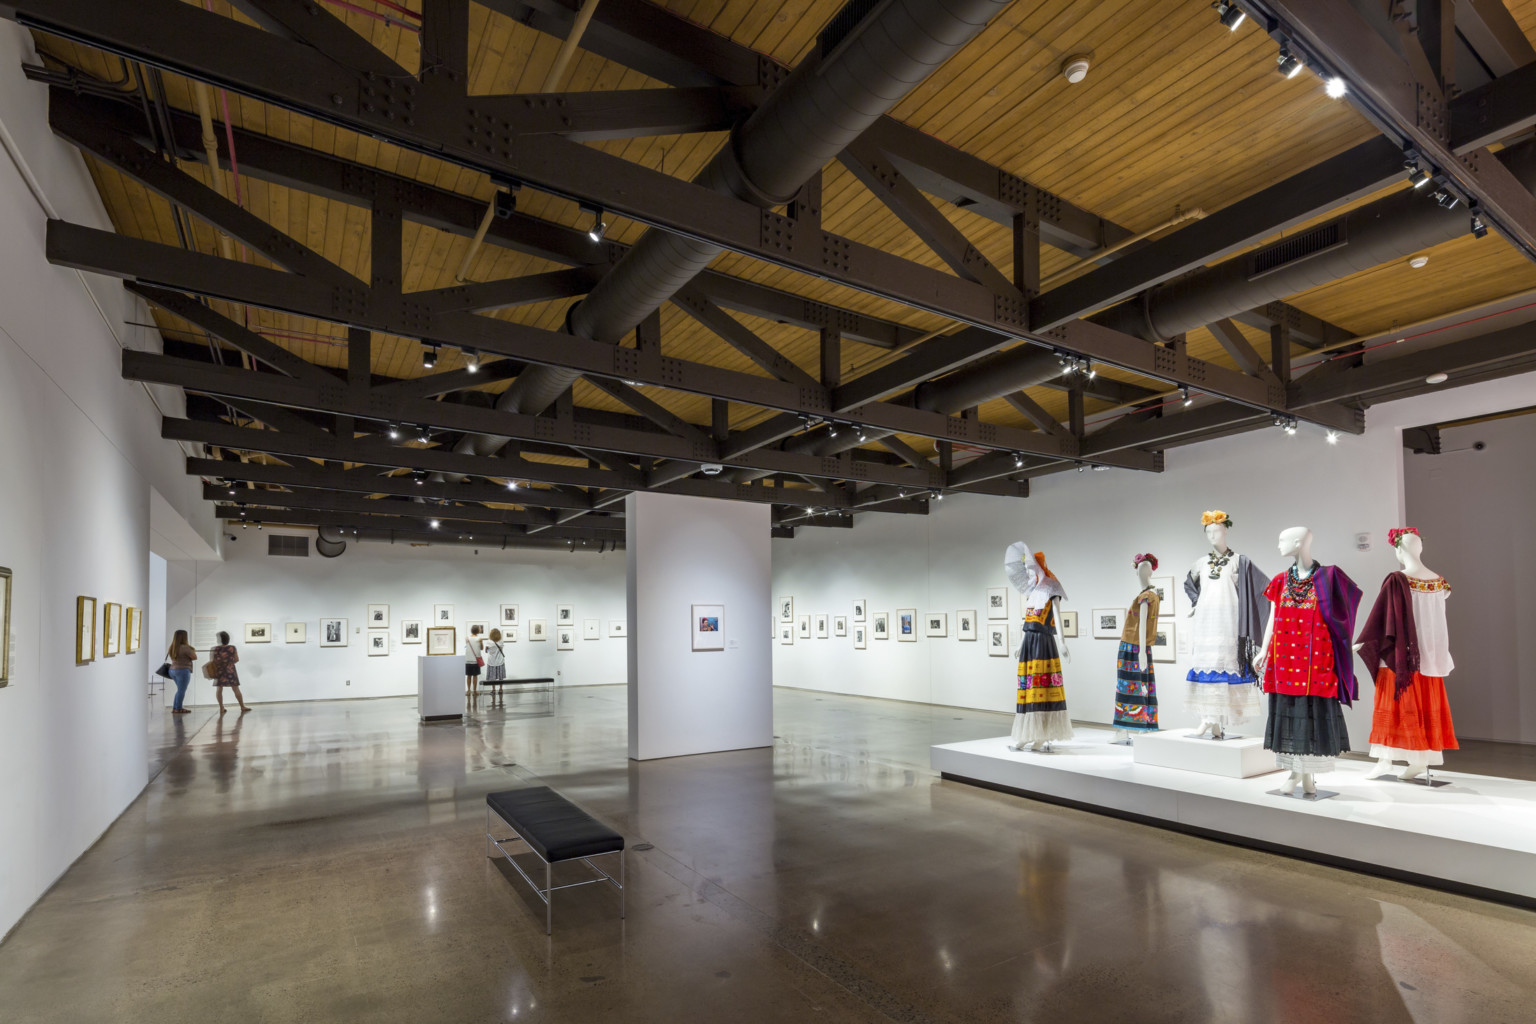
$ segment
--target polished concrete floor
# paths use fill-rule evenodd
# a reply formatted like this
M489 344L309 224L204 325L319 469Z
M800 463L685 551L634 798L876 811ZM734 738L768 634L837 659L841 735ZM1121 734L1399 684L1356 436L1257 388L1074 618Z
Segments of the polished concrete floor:
M478 711L464 724L418 725L410 699L258 706L250 715L187 715L160 740L163 768L142 796L0 945L0 1022L25 1022L931 1021L1180 1022L1493 1024L1536 1020L1536 914L1205 841L943 781L926 770L928 745L1005 733L1003 715L777 690L774 748L634 764L625 759L625 690L567 688L553 705L530 693ZM554 937L544 936L542 906L483 846L484 792L545 781L623 831L631 841L629 920L620 922L613 891L595 886L557 894Z

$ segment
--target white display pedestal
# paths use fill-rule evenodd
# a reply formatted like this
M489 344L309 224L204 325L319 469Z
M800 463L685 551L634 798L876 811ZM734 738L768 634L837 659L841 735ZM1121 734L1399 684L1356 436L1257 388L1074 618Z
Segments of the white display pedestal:
M1136 764L1170 768L1238 779L1248 778L1278 771L1272 752L1264 749L1262 736L1244 736L1218 740L1194 737L1192 729L1136 734L1133 747L1133 759Z
M462 658L449 656L418 656L418 712L422 722L461 719L465 700L465 678Z

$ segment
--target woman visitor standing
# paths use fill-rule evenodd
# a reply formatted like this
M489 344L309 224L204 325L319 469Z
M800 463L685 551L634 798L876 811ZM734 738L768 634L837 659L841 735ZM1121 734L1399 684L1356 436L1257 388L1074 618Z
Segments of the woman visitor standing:
M176 692L173 702L172 714L183 714L189 712L183 706L184 698L191 679L192 668L196 657L196 651L190 645L187 631L183 629L175 632L166 656L171 666L171 677L176 686Z
M467 693L472 699L478 696L478 680L483 662L481 651L484 642L480 639L481 626L477 625L472 627L464 645L466 684Z
M224 688L228 687L232 689L243 713L251 710L244 703L235 666L239 659L238 649L230 643L230 635L223 630L216 634L220 645L212 649L209 656L214 669L213 678L221 715L227 710L224 705Z

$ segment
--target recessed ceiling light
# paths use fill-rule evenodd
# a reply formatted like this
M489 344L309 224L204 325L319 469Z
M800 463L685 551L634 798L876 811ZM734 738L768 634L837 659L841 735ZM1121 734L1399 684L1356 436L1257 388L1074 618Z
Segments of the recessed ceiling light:
M1429 256L1421 254L1412 257L1407 261L1409 266L1414 269L1421 269L1426 266L1429 261Z
M1430 375L1425 378L1426 384L1436 385L1444 383L1448 380L1448 374L1444 372L1438 372Z

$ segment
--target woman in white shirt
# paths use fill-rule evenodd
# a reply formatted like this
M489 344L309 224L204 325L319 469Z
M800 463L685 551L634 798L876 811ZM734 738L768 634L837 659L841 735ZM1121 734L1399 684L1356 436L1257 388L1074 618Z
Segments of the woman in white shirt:
M466 688L468 694L472 700L478 696L478 681L482 660L482 652L483 642L480 638L481 626L477 625L470 628L470 636L466 639L464 647L466 680Z
M502 645L503 636L500 630L496 628L491 628L488 639L482 646L482 654L485 665L484 674L485 681L504 681L506 677L505 668L505 657Z

